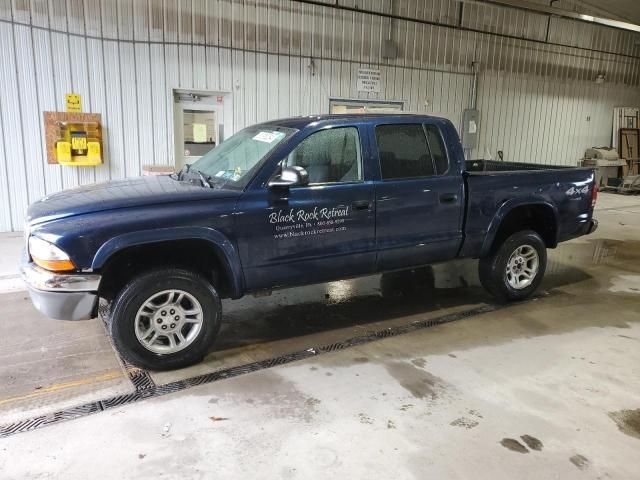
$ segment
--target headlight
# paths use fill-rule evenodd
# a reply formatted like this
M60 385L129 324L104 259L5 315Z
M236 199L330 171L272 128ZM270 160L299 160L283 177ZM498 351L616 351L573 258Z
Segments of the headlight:
M73 270L76 268L66 253L56 246L37 237L31 236L28 241L29 253L34 262L39 266L45 269L53 271L64 271Z

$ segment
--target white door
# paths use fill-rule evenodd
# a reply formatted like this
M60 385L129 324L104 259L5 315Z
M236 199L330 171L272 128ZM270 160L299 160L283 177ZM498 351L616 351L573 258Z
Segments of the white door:
M192 164L222 141L234 131L230 122L225 122L225 118L232 118L230 94L222 92L196 92L174 91L174 129L175 151L175 169L179 170L186 164Z

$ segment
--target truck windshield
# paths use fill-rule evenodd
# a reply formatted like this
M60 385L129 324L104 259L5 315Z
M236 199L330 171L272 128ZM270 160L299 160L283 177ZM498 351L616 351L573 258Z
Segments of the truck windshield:
M277 126L264 125L246 128L233 135L192 164L188 171L202 173L212 185L221 187L244 188L258 165L276 146L296 132L296 130Z

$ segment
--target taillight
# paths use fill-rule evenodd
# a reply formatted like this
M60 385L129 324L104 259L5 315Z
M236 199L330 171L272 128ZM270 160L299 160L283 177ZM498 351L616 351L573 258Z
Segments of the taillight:
M597 183L594 182L592 190L592 196L591 207L593 208L595 207L598 195L598 187Z

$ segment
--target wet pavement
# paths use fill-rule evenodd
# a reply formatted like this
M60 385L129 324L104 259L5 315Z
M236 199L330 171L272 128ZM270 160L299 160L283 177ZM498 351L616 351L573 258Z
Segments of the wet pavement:
M304 478L330 474L384 478L469 478L480 469L488 476L503 478L640 478L637 467L640 369L640 198L602 195L598 207L599 229L594 235L569 242L550 252L547 273L538 298L494 312L223 381L0 440L0 470L11 478L29 478L45 472L81 475L93 470L107 472L112 479L163 474L171 479L186 474L197 478L215 470L221 478ZM175 372L150 372L157 385L343 340L370 332L471 309L492 301L479 285L475 261L457 261L411 272L374 276L276 292L271 297L224 301L225 318L218 342L202 364ZM133 390L97 321L73 323L49 321L34 312L23 291L0 294L4 322L0 323L0 414L4 423L86 401ZM111 451L100 458L74 459L74 450ZM167 448L180 454L181 461L168 459ZM7 319L21 319L20 329ZM43 453L45 444L56 445Z

